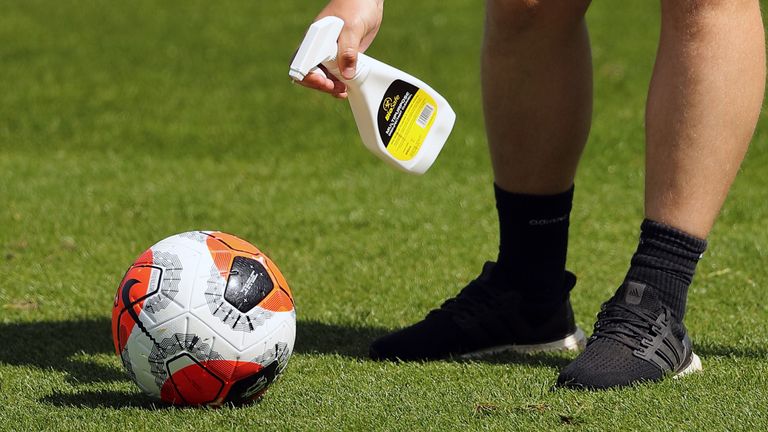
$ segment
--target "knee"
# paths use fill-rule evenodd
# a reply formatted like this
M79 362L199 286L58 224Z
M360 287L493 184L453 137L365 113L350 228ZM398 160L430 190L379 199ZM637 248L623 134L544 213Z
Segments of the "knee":
M493 30L501 31L505 33L522 33L530 31L538 31L555 30L582 22L591 0L487 0L487 26Z

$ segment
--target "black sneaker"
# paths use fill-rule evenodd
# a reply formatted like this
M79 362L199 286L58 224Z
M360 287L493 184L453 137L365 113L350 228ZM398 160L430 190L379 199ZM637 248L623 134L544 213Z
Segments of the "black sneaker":
M577 350L583 348L585 339L584 333L576 327L568 295L577 280L573 274L566 272L561 296L543 301L526 299L516 290L495 286L490 277L494 263L487 261L480 276L469 284L455 297L444 302L439 309L431 311L425 319L411 326L385 336L373 342L370 348L370 357L376 360L430 360L457 357L466 358L509 351L526 353L537 352Z
M557 382L557 386L574 388L597 389L626 386L645 381L657 381L669 376L679 376L701 370L701 360L692 351L691 343L684 325L656 297L653 287L640 283L631 281L622 285L611 299L602 305L592 336L588 340L586 350L560 372Z

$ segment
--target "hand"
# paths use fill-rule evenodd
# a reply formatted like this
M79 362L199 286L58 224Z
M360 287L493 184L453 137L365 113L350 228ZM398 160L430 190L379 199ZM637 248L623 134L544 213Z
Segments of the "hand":
M344 20L345 24L339 37L338 42L339 50L337 56L338 66L343 78L350 79L355 75L358 53L364 51L369 47L379 30L383 15L383 0L331 0L315 19L318 20L327 16L336 16ZM336 77L331 74L321 66L325 73L325 77L318 73L309 73L300 84L306 87L322 91L342 99L348 97L346 85Z

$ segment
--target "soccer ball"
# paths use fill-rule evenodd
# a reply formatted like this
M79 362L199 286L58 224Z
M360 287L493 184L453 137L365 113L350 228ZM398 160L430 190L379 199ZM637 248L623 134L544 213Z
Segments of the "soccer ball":
M128 374L143 391L153 397L172 404L219 406L226 403L240 404L259 399L270 385L284 370L292 352L295 339L295 312L292 294L284 278L274 263L253 245L232 235L219 232L196 231L174 235L159 242L147 250L130 266L118 288L114 301L112 327L115 350Z

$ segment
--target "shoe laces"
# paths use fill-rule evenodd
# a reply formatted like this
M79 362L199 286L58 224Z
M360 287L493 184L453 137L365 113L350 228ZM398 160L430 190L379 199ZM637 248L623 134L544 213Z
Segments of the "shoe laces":
M433 314L446 313L452 315L456 320L470 319L474 318L482 314L486 314L490 311L498 308L500 300L506 293L484 281L476 279L471 282L460 291L458 295L445 301L439 308L429 312Z
M602 338L614 340L625 345L634 350L643 350L649 347L652 340L662 334L668 323L671 311L663 305L660 312L654 313L643 309L630 307L619 303L606 303L598 314L598 319L595 324L593 334L590 338L590 342Z

